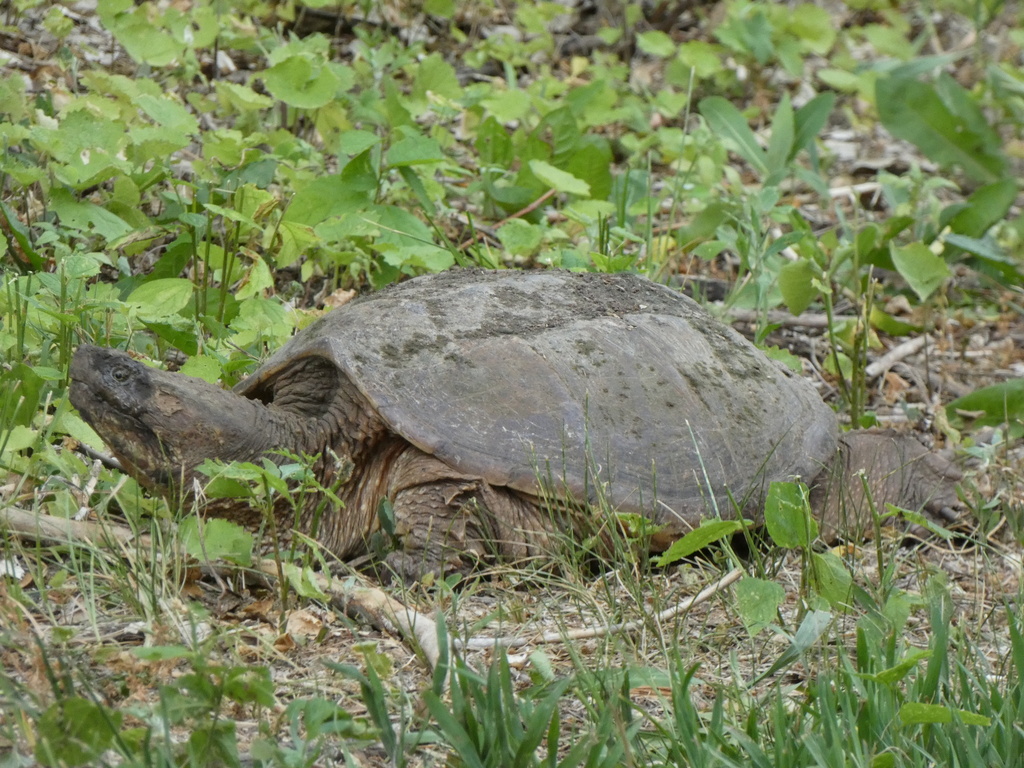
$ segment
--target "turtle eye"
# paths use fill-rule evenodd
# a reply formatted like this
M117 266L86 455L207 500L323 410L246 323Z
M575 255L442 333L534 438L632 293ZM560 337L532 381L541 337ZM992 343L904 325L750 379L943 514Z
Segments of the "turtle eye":
M123 383L129 380L130 376L130 371L127 367L121 366L117 366L112 370L111 374L114 380L119 383Z

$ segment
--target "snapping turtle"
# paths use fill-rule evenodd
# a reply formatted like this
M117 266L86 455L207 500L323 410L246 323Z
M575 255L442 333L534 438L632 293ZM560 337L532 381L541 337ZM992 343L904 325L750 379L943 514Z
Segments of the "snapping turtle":
M153 490L191 489L195 468L205 459L254 460L276 449L320 455L314 468L325 486L337 485L342 506L313 519L319 499L311 498L297 525L342 559L362 553L378 525L378 505L384 497L392 502L401 549L388 557L402 577L464 569L489 554L514 559L545 552L557 532L591 536L596 517L583 513L589 503L642 514L662 526L651 545L658 550L708 516L735 514L734 499L755 514L770 480L800 478L813 485L812 500L827 536L846 520L862 521L865 499L857 470L865 469L875 503L941 510L955 503L956 470L909 436L872 432L840 434L835 416L809 383L778 365L683 294L634 275L464 270L420 277L358 300L328 314L295 337L231 392L187 376L151 369L117 351L83 345L72 359L70 400L107 443L129 473ZM260 516L236 498L212 502L212 513L258 528ZM278 529L289 529L293 520L283 512Z

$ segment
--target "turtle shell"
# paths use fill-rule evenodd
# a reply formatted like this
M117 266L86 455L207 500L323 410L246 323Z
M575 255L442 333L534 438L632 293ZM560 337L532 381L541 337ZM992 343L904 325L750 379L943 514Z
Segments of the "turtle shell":
M417 278L354 301L325 315L286 344L234 391L253 398L265 392L299 360L313 355L327 358L349 377L395 433L463 473L534 496L546 491L594 502L600 499L619 509L693 521L714 512L714 505L729 513L728 493L738 500L761 491L767 481L801 477L809 482L832 455L838 439L836 417L808 382L773 361L686 296L638 276L539 271L458 270Z

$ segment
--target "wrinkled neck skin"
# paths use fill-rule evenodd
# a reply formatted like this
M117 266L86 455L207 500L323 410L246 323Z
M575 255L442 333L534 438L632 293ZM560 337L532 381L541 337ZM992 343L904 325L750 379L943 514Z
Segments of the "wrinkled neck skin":
M131 475L150 490L168 493L178 489L190 493L197 467L206 459L255 462L273 450L284 450L294 453L319 453L329 446L343 458L351 451L339 428L341 416L334 404L323 399L324 391L329 396L335 388L320 389L320 404L304 403L282 387L284 396L278 403L273 393L262 401L244 397L199 379L150 368L119 351L84 345L75 353L71 368L70 398L85 420L97 431Z
M288 460L274 451L321 456L312 468L316 478L342 500L344 509L325 508L323 494L307 492L298 511L288 498L281 497L275 509L275 525L284 538L293 526L317 538L340 558L357 550L376 525L376 509L390 462L406 443L393 436L360 393L331 362L316 358L300 359L246 397L195 378L150 368L119 351L82 345L72 361L70 397L80 414L101 436L129 474L146 487L179 502L190 503L207 478L196 470L207 459L258 463L265 457L280 464ZM221 516L255 530L264 526L263 512L236 498L205 500L206 515ZM325 512L320 521L315 520L319 509Z

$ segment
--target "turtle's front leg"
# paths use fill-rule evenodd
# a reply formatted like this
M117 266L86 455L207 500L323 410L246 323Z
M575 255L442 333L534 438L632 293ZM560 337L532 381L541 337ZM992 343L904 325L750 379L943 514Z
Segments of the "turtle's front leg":
M536 551L534 544L524 525L535 510L534 506L505 489L493 488L481 479L460 474L436 458L411 447L396 458L389 477L388 496L394 511L396 535L401 548L386 557L387 565L404 581L415 581L428 574L443 577L453 573L469 573L483 562L520 559Z

